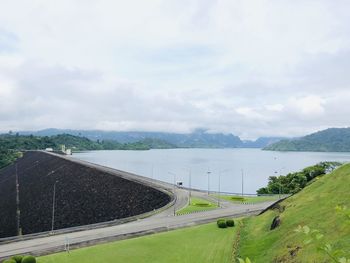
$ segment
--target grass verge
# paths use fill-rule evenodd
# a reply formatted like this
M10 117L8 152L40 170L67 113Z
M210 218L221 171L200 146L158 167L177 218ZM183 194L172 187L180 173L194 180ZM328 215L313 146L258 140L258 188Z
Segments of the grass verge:
M213 209L218 208L217 204L214 203L204 199L199 198L191 197L190 204L184 208L183 208L176 212L177 215L181 215L195 212L202 211L212 210Z
M158 263L162 262L215 263L230 263L231 261L233 247L232 245L235 239L236 227L223 229L219 229L215 223L208 224L162 233L131 239L109 243L75 250L72 250L69 254L64 252L41 257L38 259L38 263L69 263L82 262L86 263L107 262L111 262L115 263L124 262L132 263L147 262Z
M278 195L268 196L246 196L230 195L220 195L220 199L222 199L235 203L256 203L270 201L274 201L278 199L279 197ZM219 198L219 195L213 195L217 198Z

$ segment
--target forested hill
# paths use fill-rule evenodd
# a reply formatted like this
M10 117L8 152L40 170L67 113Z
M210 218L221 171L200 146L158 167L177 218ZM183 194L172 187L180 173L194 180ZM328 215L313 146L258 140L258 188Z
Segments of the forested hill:
M161 140L149 139L141 141L129 143L121 143L114 141L103 140L93 141L87 138L65 134L50 136L37 136L29 135L27 136L15 134L4 134L0 136L0 168L9 164L15 160L18 155L18 152L24 150L42 150L46 148L51 148L55 150L60 150L62 145L66 145L66 148L70 148L74 151L89 150L145 150L154 149L175 148L175 146Z
M282 140L278 142L264 148L264 150L279 151L308 151L331 152L350 152L350 128L330 128L325 130L314 133L300 138L289 140Z
M63 134L51 136L39 136L27 135L29 136L19 135L4 134L0 136L0 147L4 149L15 150L36 150L48 148L52 148L55 150L60 150L62 144L69 148L80 151L85 150L145 150L153 148L174 148L175 146L169 143L165 142L161 140L155 140L149 139L131 143L120 143L116 141L102 140L93 141L85 137L75 136L67 134Z

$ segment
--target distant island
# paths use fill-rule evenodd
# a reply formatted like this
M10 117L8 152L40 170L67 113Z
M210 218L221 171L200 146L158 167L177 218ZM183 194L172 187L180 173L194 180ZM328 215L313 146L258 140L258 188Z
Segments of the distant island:
M302 137L288 140L286 139L280 141L272 144L263 148L263 150L276 151L303 151L326 152L350 152L350 128L330 128Z

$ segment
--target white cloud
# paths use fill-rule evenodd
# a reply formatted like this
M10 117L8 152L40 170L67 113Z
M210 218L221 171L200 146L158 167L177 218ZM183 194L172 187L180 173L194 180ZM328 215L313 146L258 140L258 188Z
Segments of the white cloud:
M283 111L284 107L285 109L284 105L280 104L272 104L270 105L266 105L265 108L270 111L276 112L280 112Z
M323 114L325 111L323 104L326 103L324 99L318 96L312 95L300 98L296 98L294 97L290 98L288 102L288 106L294 110L297 113L303 116L307 117L311 117L313 118Z
M69 0L55 1L34 0L28 1L6 0L1 3L0 18L0 126L2 131L51 127L66 128L91 128L125 130L136 130L189 131L198 127L205 127L212 131L230 132L251 138L263 135L298 135L330 126L344 126L347 122L347 116L335 115L337 111L350 112L350 106L343 100L349 89L350 34L348 13L350 2L345 0L335 2L330 0L293 1L257 0L250 1L232 0L211 1L197 0L114 1L110 0L94 1Z
M248 119L259 120L264 119L264 116L255 110L255 109L247 107L240 107L236 109L236 112L241 115L247 118Z

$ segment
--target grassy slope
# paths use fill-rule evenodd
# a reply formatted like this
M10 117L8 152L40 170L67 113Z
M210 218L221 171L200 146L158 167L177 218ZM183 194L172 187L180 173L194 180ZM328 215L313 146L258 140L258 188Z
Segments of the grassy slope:
M145 262L170 262L213 263L217 262L220 263L231 262L232 248L232 244L235 237L236 228L219 229L214 222L209 224L182 229L169 232L115 242L95 246L71 251L70 254L64 253L55 254L39 258L38 263L65 263L82 262L86 263L107 262L111 262L115 263L122 262L134 263Z
M205 211L214 209L218 207L217 204L216 204L200 198L196 198L192 197L191 200L190 205L187 206L180 210L175 213L178 215L179 215L196 212L201 211ZM205 206L200 205L197 204L209 204Z
M282 202L280 206L285 206L285 211L281 213L281 226L274 230L270 231L271 222L278 213L277 211L269 211L258 217L248 218L244 220L245 227L242 231L239 253L242 257L249 257L254 262L328 262L324 254L316 250L317 244L315 243L304 245L303 241L307 238L302 234L293 231L299 225L307 225L312 229L318 229L326 236L319 242L332 244L335 249L342 249L346 251L350 251L350 225L345 216L335 212L336 205L341 204L350 207L350 163L341 167L332 173L324 176L297 194ZM298 246L301 248L295 257L290 256L290 251Z

